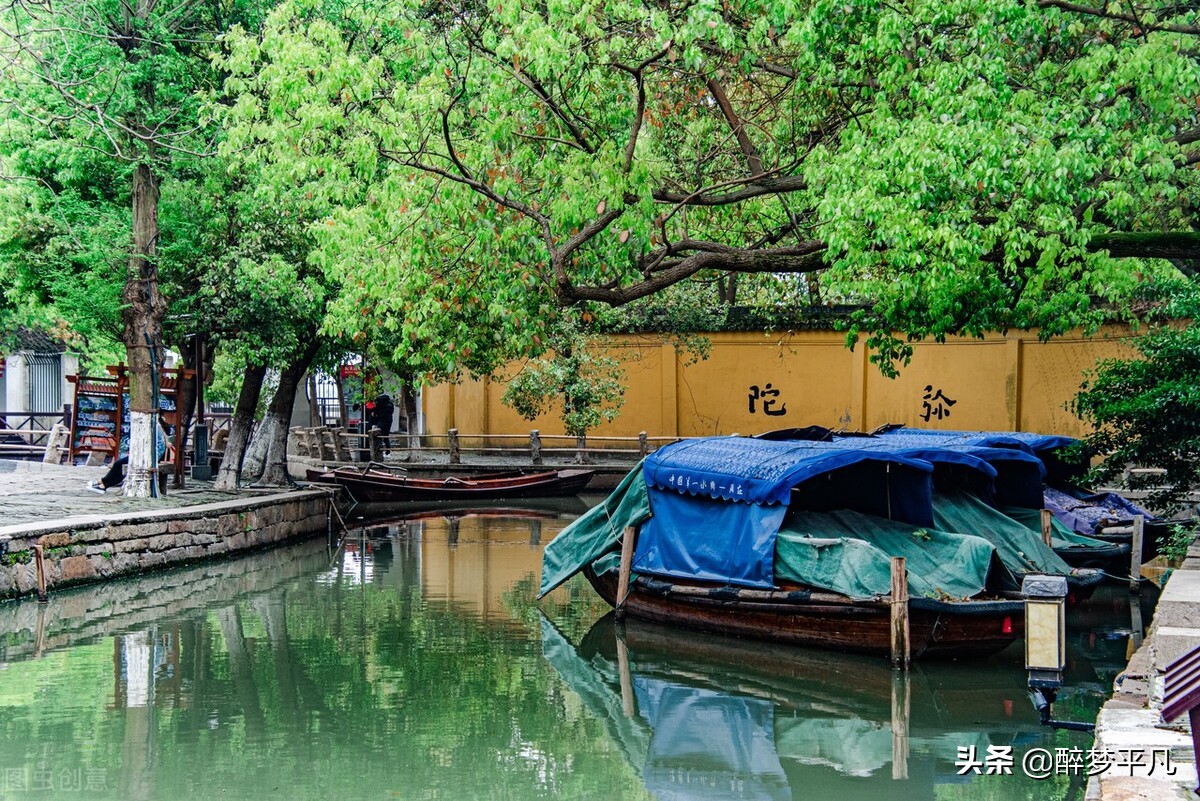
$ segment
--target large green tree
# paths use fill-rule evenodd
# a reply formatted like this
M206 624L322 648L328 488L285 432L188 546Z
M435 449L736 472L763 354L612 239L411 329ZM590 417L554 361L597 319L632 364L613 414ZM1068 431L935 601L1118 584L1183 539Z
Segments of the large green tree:
M1159 262L1130 263L1127 258L1193 258L1197 253L1193 213L1200 67L1194 57L1195 11L1172 3L1133 3L1119 11L1064 3L999 0L917 0L902 5L808 1L652 2L605 0L578 3L447 0L343 4L290 0L272 14L261 36L234 37L224 66L232 73L229 146L254 153L279 185L302 185L335 201L335 210L318 229L318 259L347 288L326 328L357 331L365 320L396 335L396 357L434 375L491 370L504 358L545 349L561 307L583 303L625 304L684 281L727 275L820 274L826 297L872 303L858 318L885 366L909 352L890 332L938 336L1023 326L1052 335L1099 319L1105 301L1117 303Z
M159 288L160 192L173 160L202 158L210 152L213 130L200 112L204 92L220 82L209 61L216 39L230 22L253 16L258 4L227 2L160 3L155 0L67 0L54 3L12 3L0 15L0 59L5 77L0 93L7 126L21 135L0 139L8 177L32 179L53 196L78 185L95 200L124 203L127 216L110 237L92 237L78 248L107 251L94 263L105 264L121 278L120 338L130 370L130 460L124 488L127 496L149 496L154 437L151 374L160 367L167 304Z

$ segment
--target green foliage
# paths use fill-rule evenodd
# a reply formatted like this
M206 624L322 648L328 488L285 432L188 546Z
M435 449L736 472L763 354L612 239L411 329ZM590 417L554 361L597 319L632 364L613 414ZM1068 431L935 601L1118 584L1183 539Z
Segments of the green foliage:
M1159 545L1159 552L1173 564L1179 564L1186 556L1197 535L1197 531L1194 526L1181 524L1172 524L1167 540Z
M1190 488L1200 485L1200 328L1191 323L1200 315L1200 282L1192 280L1148 289L1149 299L1158 305L1164 318L1131 342L1140 355L1134 358L1102 361L1074 402L1074 412L1096 428L1085 440L1088 450L1105 458L1095 477L1106 482L1120 479L1127 467L1161 468L1166 474L1130 478L1132 487L1149 489L1151 506L1169 510L1181 507Z
M1189 35L1006 0L924 0L900 5L758 0L677 5L618 0L537 4L411 0L399 3L291 0L272 12L262 33L233 35L226 54L228 151L242 153L262 169L264 198L297 189L330 208L314 229L317 263L344 288L324 326L341 337L383 331L391 362L432 378L491 372L508 359L545 353L562 309L584 300L620 305L686 281L712 286L733 271L756 276L751 295L767 310L817 298L816 286L792 274L821 269L819 297L826 302L870 304L851 321L851 338L863 331L885 371L908 358L911 339L1034 326L1047 337L1101 321L1100 302L1120 305L1140 279L1169 269L1159 263L1124 263L1088 247L1095 235L1116 231L1190 230L1197 185L1185 134L1196 127L1200 74ZM730 298L692 309L700 317Z
M0 566L13 566L19 564L27 564L31 562L33 558L32 550L20 550L18 551L13 551L0 554Z
M603 422L614 420L624 402L624 375L618 362L600 352L598 341L585 333L573 315L563 317L551 340L551 354L526 364L510 382L503 396L503 401L524 417L531 420L560 404L560 416L567 434L580 437Z

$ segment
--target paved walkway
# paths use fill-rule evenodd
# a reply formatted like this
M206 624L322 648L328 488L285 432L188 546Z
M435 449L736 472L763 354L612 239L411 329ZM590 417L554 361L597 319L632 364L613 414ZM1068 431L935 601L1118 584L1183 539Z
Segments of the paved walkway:
M1113 698L1104 705L1098 717L1095 748L1109 753L1134 755L1128 761L1139 763L1139 767L1127 770L1109 771L1091 780L1087 794L1088 801L1164 801L1174 799L1194 801L1197 775L1187 715L1169 724L1161 719L1164 668L1180 656L1200 646L1200 543L1193 544L1183 565L1170 576L1157 605L1149 635L1116 680ZM1166 753L1176 774L1167 776Z
M0 459L0 526L83 515L101 515L186 506L231 499L232 494L213 491L211 482L188 481L188 489L176 491L169 488L166 497L159 499L127 499L115 487L102 496L85 488L87 483L98 479L108 471L106 467L79 467Z

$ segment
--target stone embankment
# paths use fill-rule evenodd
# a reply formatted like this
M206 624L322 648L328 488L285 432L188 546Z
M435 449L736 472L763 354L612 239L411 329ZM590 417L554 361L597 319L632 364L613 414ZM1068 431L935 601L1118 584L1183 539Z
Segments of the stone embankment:
M1194 801L1197 775L1190 731L1186 715L1170 723L1162 721L1163 676L1165 668L1180 656L1200 646L1200 546L1199 542L1193 544L1182 566L1171 574L1161 594L1148 635L1115 682L1114 695L1102 708L1097 720L1095 750L1120 755L1123 764L1134 764L1130 769L1108 770L1090 780L1086 798L1090 801L1167 801L1173 799Z
M196 611L244 603L255 603L267 597L281 597L296 580L310 580L330 563L329 546L324 538L313 538L285 547L240 558L208 560L177 569L158 571L118 581L97 583L55 594L51 603L37 603L33 598L0 603L0 663L20 661L123 633L193 619Z
M0 527L0 599L36 593L39 586L38 547L42 553L41 579L47 590L108 579L264 547L329 531L332 496L327 490L314 489L167 509L30 522Z

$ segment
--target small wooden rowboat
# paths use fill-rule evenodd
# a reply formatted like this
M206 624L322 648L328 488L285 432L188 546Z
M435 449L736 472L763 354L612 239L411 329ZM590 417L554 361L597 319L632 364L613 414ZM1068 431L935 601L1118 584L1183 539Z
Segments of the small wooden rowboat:
M312 482L336 484L344 488L353 499L360 502L388 502L444 500L483 500L550 497L574 495L584 488L595 471L578 469L533 472L519 471L486 474L430 478L404 475L370 467L366 469L340 468L330 471L307 470L307 479Z
M891 606L889 597L872 600L855 600L838 594L797 587L763 590L689 582L667 581L639 575L632 583L623 608L630 617L721 634L886 656L891 648ZM1011 599L944 601L926 598L909 598L910 651L913 657L987 656L1004 649L1024 634L1024 601ZM583 573L602 599L616 608L618 575L614 570L601 575L586 567Z

